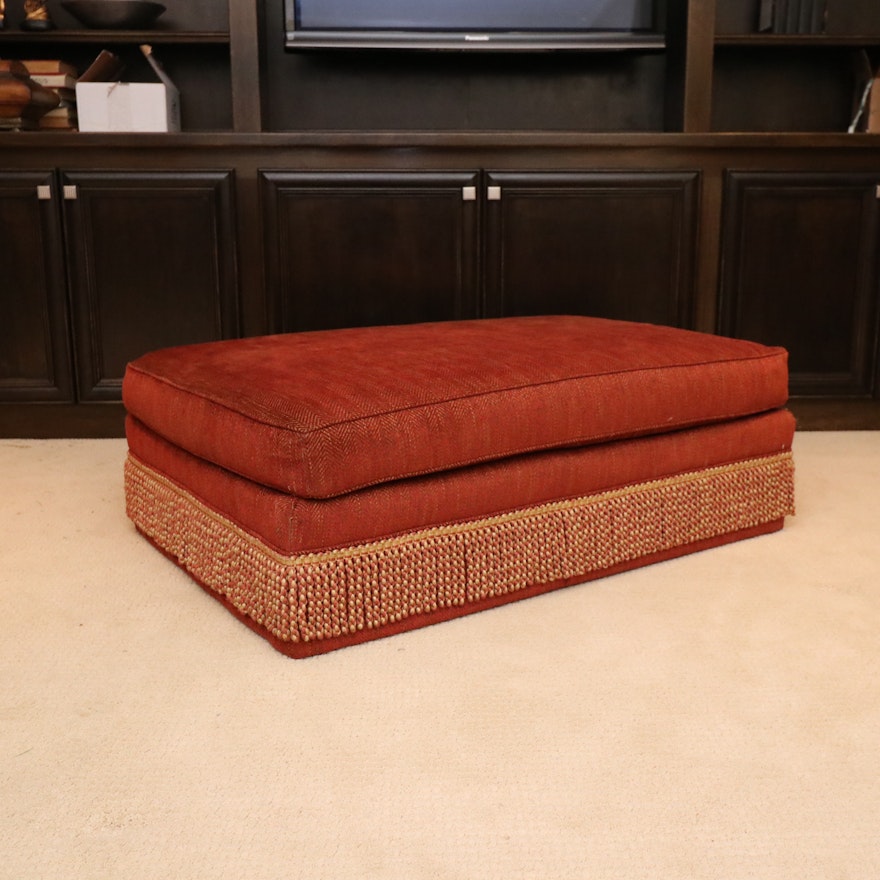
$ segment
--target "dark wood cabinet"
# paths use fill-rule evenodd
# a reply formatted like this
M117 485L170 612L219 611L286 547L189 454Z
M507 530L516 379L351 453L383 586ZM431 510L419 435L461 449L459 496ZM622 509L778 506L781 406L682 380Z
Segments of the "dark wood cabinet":
M226 171L154 172L54 171L0 173L0 218L4 234L0 242L4 280L0 288L0 401L69 402L119 401L126 362L153 348L236 336L239 326L232 172Z
M69 401L73 399L73 387L67 313L67 293L63 259L63 241L58 200L58 182L54 171L0 172L0 332L0 401Z
M478 227L477 174L473 172L421 173L298 173L280 171L261 174L265 227L265 260L269 299L276 329L282 332L469 318L478 316Z
M229 171L150 172L64 171L61 176L63 191L79 401L118 400L126 362L149 350L172 345L211 340L238 335L238 310L232 176Z
M609 172L581 173L486 172L313 174L278 171L262 174L267 281L277 330L284 331L506 315L565 313L633 319L686 326L690 324L699 178L697 173Z
M486 252L487 314L500 316L557 313L580 314L682 326L691 326L696 229L698 222L699 175L695 172L666 173L637 171L577 173L489 173L487 180L487 248Z
M878 299L880 293L878 203L879 174L731 172L727 177L723 239L722 332L788 348L791 388L793 394L870 396L874 392Z

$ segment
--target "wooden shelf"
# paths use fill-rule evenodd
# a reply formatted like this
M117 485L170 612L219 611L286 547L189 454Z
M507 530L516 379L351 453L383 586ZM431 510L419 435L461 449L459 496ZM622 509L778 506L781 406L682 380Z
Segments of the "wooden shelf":
M880 46L880 34L865 36L852 35L848 36L808 34L777 34L751 33L749 34L720 34L715 37L715 46L760 47L785 48L790 47L839 48Z
M88 29L84 30L58 30L47 32L34 32L11 30L0 30L0 44L11 43L26 45L49 45L82 44L106 45L119 44L193 44L226 45L230 44L230 35L228 31L193 31L181 32L162 30L135 31L127 30L105 30Z

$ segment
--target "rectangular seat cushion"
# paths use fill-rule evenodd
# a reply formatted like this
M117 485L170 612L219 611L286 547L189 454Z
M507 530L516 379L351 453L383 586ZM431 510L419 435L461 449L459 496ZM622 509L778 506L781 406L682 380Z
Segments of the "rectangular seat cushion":
M129 365L124 382L129 453L126 469L127 511L140 531L246 623L290 656L306 656L431 623L613 572L778 529L793 510L792 417L783 407L787 396L786 353L780 348L651 325L564 316L489 320L292 334L180 347L148 354Z
M123 390L127 411L168 441L250 480L307 498L328 498L371 485L541 450L583 445L674 430L753 414L782 406L787 399L787 355L783 349L660 326L577 317L548 316L300 333L186 346L151 353L128 365Z

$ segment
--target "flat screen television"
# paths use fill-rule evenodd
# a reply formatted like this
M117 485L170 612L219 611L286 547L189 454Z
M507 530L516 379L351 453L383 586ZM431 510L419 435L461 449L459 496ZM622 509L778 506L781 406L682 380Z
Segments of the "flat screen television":
M663 39L657 13L662 0L284 0L286 48L376 48L486 50L530 50L648 48L662 46Z

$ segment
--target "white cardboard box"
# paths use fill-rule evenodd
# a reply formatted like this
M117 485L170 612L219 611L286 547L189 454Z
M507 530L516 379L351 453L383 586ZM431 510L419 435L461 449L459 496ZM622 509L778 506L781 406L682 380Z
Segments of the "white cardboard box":
M94 132L180 132L180 112L179 91L153 58L149 46L140 46L142 51L159 79L156 83L138 83L90 81L76 83L76 99L79 131Z
M89 82L76 84L76 98L79 130L95 132L180 132L179 94L176 88L159 83Z

